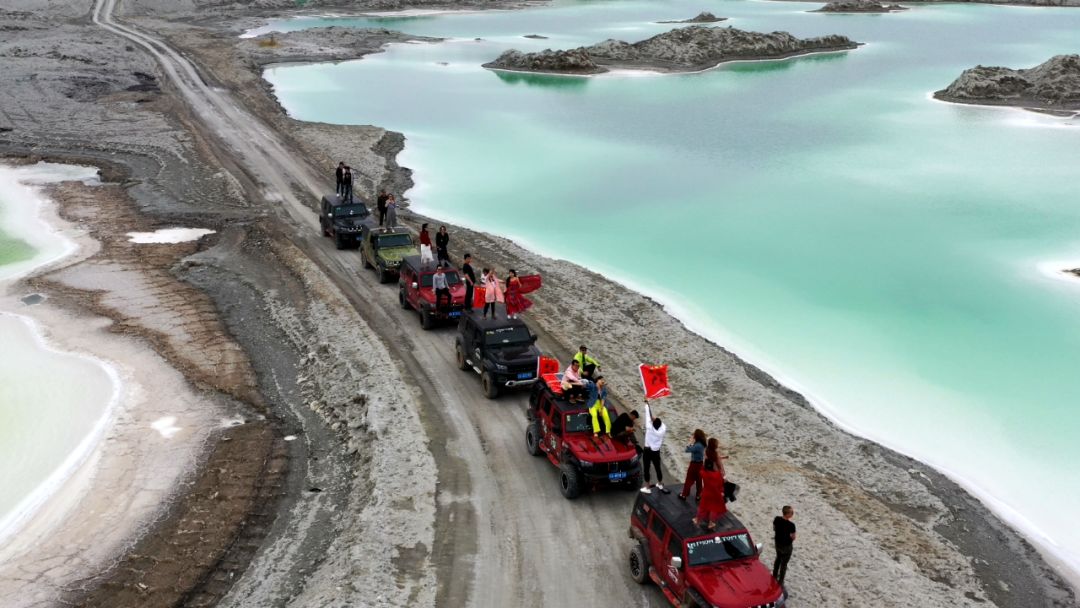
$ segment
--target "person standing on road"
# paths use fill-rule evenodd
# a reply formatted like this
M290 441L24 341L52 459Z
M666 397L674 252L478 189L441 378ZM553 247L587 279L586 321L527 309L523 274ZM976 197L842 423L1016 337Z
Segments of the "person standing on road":
M578 361L584 377L592 377L599 369L599 364L597 360L588 354L588 348L584 345L579 346L579 352L575 354L573 358Z
M463 260L462 270L465 286L465 294L464 309L467 311L474 309L474 290L476 279L472 263L472 257L471 253L465 253Z
M655 468L657 479L656 487L662 492L666 492L662 483L661 457L660 452L667 428L659 417L652 417L649 401L646 401L645 410L646 423L645 428L645 444L643 452L644 487L640 490L645 493L650 493L653 486L650 482L650 464Z
M335 171L336 184L336 188L335 193L340 196L342 194L344 179L344 172L345 164L342 160L339 164Z
M390 194L387 199L386 206L386 228L393 229L397 227L397 204L394 195Z
M727 510L724 498L724 480L722 475L716 468L712 461L706 461L701 474L704 488L700 490L698 511L692 521L697 525L704 523L709 531L715 530L718 521Z
M439 263L449 265L450 261L448 250L448 245L450 238L445 225L439 227L439 230L435 236L436 252L436 256Z
M447 307L451 300L451 296L447 280L442 267L438 265L432 278L432 285L434 289L436 306L436 310L441 312ZM445 304L443 299L445 297Z
M701 472L704 465L707 445L706 435L702 429L696 429L693 433L690 444L683 450L690 455L690 462L687 470L683 488L678 498L685 500L689 495L691 487L694 486L696 490L695 497L701 499L702 487Z
M384 187L380 192L377 198L377 207L379 220L378 220L380 228L384 223L386 218L387 208L387 201L389 197Z
M434 261L431 248L431 239L427 229L428 223L422 223L419 233L420 253L420 260L421 264L426 264Z
M346 165L344 168L342 186L341 201L343 203L347 202L351 204L353 200L352 190L353 186L353 178L350 167Z
M775 517L773 522L775 537L776 558L774 564L772 575L782 587L783 585L788 563L793 553L793 544L796 538L796 527L792 520L794 512L792 506L783 506L782 511L782 516Z

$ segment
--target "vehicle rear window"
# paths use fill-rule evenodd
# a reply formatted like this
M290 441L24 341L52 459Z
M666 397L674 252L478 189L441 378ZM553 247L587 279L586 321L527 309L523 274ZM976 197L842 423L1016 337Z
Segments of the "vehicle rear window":
M452 286L461 283L460 277L456 271L451 272L444 272L448 286ZM433 274L422 275L421 282L421 287L429 288L433 286Z
M510 345L525 345L531 343L531 335L526 327L520 325L515 326L484 330L484 336L485 344L489 346Z
M378 236L378 245L381 247L396 247L411 246L412 242L411 237L407 234L386 234Z
M364 205L343 205L334 207L334 213L335 217L364 216L368 214L368 211Z
M755 550L748 534L744 533L738 534L722 535L693 541L687 544L687 557L691 566L695 566L727 561L755 555Z

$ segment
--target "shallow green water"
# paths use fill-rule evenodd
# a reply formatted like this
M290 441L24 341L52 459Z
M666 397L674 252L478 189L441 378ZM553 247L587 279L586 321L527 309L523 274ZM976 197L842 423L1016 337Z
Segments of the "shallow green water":
M1080 10L936 4L890 15L829 15L806 13L814 4L741 1L673 2L569 2L537 10L400 19L344 20L454 39L438 45L395 45L386 53L336 65L280 67L266 72L286 107L298 119L379 125L405 132L409 142L400 162L415 169L418 186L410 195L418 210L517 239L535 249L596 268L664 300L692 327L763 366L809 395L843 424L949 472L971 486L1003 514L1079 566L1080 531L1062 505L1080 500L1080 476L1075 471L1080 431L1080 287L1039 274L1039 261L1080 258L1080 124L1018 111L948 105L927 98L973 64L1031 66L1059 53L1080 53ZM699 75L577 78L497 74L478 67L507 48L571 47L613 37L634 41L666 29L653 21L691 17L704 8L732 19L722 25L802 35L843 34L868 44L853 52L775 62L734 64ZM280 30L327 23L312 18L272 24ZM550 36L549 41L523 39L530 32Z

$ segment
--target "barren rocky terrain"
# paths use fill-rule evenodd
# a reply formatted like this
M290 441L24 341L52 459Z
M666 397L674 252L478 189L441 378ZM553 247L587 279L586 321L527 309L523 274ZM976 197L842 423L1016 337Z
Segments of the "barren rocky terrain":
M951 85L934 93L936 98L950 102L1027 107L1052 110L1080 110L1080 55L1058 55L1035 67L1024 69L979 66L966 70Z

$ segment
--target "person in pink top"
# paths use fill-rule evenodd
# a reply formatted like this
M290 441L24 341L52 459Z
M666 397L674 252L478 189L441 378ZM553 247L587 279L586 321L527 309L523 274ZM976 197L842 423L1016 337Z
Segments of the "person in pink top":
M489 270L485 269L483 274L484 300L485 302L482 317L486 319L490 309L492 319L496 318L496 302L504 302L504 298L500 282L495 273L494 269Z
M566 399L570 401L585 401L586 389L581 377L578 361L573 360L570 365L563 373L562 382L563 394Z

